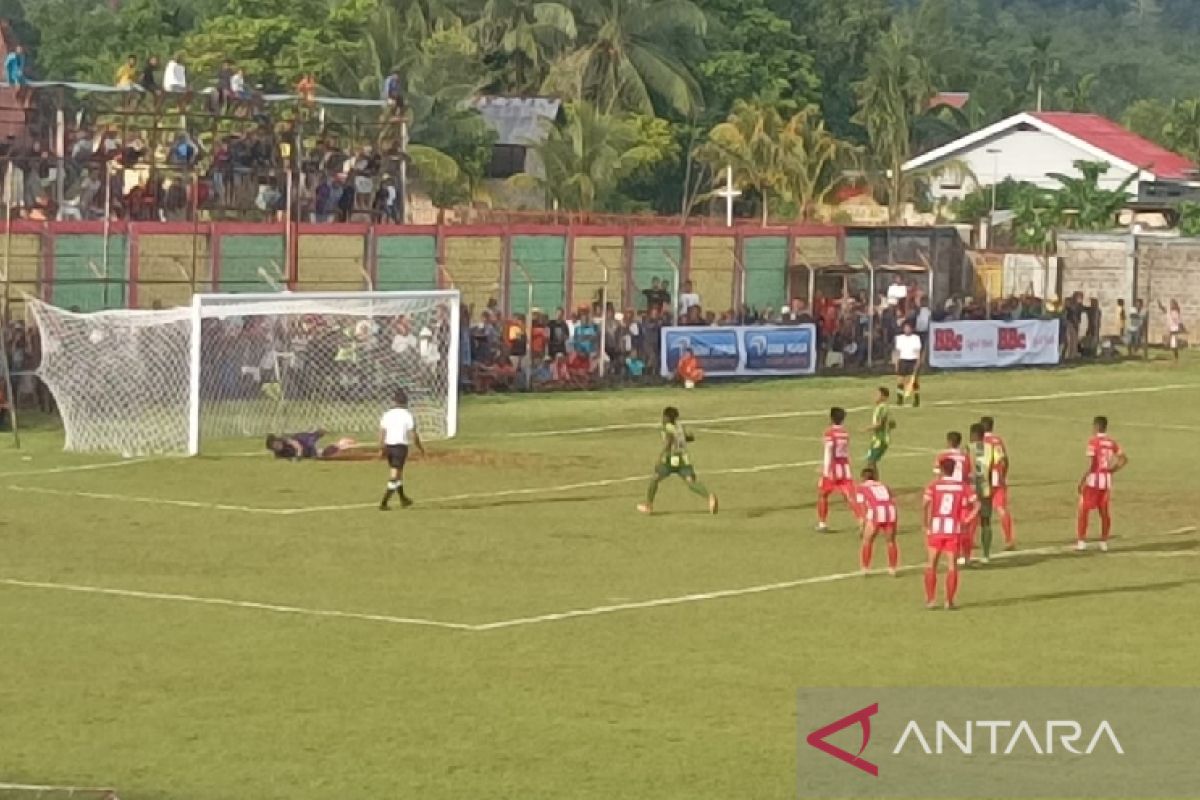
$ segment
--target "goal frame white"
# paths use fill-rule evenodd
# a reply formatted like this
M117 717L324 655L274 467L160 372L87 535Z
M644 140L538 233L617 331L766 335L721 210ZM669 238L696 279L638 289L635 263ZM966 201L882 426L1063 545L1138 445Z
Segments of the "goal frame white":
M189 360L188 440L187 456L195 456L200 453L201 435L201 381L202 339L201 335L204 303L217 301L250 302L278 302L293 298L302 301L373 300L420 298L448 302L451 322L447 361L446 436L453 438L457 432L459 373L460 368L459 353L461 332L461 293L456 290L430 290L422 291L282 292L240 293L197 293L193 295L191 307L191 334Z

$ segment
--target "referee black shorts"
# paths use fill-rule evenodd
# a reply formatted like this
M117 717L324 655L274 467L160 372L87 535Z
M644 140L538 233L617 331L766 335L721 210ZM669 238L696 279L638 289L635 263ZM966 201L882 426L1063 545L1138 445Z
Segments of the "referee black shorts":
M897 372L899 376L904 377L912 376L916 372L918 364L918 360L899 360L897 367Z
M387 461L390 467L397 470L403 470L407 459L409 448L406 444L386 445L386 453Z

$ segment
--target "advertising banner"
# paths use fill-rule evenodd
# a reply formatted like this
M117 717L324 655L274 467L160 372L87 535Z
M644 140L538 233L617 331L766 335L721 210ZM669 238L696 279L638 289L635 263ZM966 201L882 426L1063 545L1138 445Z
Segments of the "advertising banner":
M979 368L1058 364L1060 359L1059 340L1059 323L1055 320L1022 320L1013 322L993 321L968 321L931 324L930 334L929 364L936 368Z
M815 325L790 326L668 327L662 333L661 373L665 378L673 375L685 351L691 350L708 377L810 375L815 372L817 358Z

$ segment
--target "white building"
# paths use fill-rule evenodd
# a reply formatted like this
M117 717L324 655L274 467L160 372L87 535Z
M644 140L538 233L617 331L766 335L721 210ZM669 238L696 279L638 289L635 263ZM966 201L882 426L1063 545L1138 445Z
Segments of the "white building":
M961 198L972 191L1011 179L1054 189L1060 185L1049 174L1080 175L1073 163L1080 161L1102 161L1111 166L1101 180L1102 187L1115 189L1132 174L1138 176L1128 188L1131 197L1137 197L1143 185L1155 183L1187 183L1200 181L1197 166L1187 159L1133 133L1107 118L1093 114L1057 112L1020 113L910 160L904 167L905 171L918 170L931 172L930 188L935 201L948 201ZM941 169L937 167L961 161L967 170Z

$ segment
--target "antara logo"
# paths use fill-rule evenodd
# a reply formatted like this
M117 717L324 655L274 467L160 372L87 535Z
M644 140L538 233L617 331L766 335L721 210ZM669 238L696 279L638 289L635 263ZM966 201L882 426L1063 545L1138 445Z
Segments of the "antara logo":
M811 746L877 778L880 771L876 765L861 757L870 741L871 735L871 717L878 713L878 703L874 703L837 720L809 734L805 741ZM853 754L827 741L827 737L853 725L859 725L862 733L862 741L857 753Z
M954 751L969 755L978 754L1003 756L1014 755L1054 755L1056 744L1061 752L1079 755L1092 755L1105 740L1115 754L1124 755L1124 750L1111 725L1106 721L1101 721L1089 738L1084 739L1084 727L1079 722L1070 720L1050 720L1036 726L1028 721L994 720L966 721L957 729L947 722L939 720L934 723L933 736L928 738L916 720L910 720L891 754L896 755L904 753L909 746L927 755L940 755ZM1075 746L1085 741L1086 745L1080 750Z

